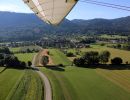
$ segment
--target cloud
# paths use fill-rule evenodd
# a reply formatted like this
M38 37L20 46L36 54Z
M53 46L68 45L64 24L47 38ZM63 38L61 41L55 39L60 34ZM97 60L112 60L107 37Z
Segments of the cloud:
M31 12L30 9L29 9L26 7L21 6L13 4L0 4L0 11L6 11L17 12L26 13L30 13Z

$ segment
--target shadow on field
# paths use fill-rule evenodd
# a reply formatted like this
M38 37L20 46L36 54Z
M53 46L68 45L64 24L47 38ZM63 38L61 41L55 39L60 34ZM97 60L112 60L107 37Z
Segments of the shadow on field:
M21 68L9 67L5 67L5 69L4 67L2 71L0 71L0 74L4 72L5 70L10 69L15 69L20 70L29 69L25 67L26 68Z
M0 74L4 72L7 68L6 66L1 72L0 70Z
M59 71L64 71L66 70L62 67L61 67L54 65L47 65L46 68L49 69Z
M128 64L115 65L109 64L99 64L97 65L86 65L82 67L86 68L90 68L94 69L98 68L112 70L130 70L130 65Z

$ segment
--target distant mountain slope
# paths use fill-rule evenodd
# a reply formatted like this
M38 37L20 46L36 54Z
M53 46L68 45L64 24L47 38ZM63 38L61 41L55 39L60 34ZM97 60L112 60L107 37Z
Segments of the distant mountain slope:
M53 27L53 26L47 24L42 21L36 16L33 14L16 13L12 12L0 12L0 39L10 40L14 39L19 40L27 40L28 38L31 39L37 39L41 37L44 33L51 34L66 34L77 33L84 34L91 33L95 33L99 34L104 33L108 34L111 33L115 33L122 34L120 33L126 34L130 34L130 16L116 19L109 20L105 19L100 19L84 20L76 19L71 21L66 19L58 26Z

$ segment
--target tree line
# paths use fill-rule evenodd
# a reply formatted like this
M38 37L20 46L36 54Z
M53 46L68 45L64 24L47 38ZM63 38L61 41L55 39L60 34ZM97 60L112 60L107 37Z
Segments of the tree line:
M31 61L29 61L26 63L22 61L21 61L10 52L9 48L3 47L1 48L0 49L0 66L4 66L8 68L10 67L13 68L23 69L27 67L30 67L32 65Z
M108 51L103 51L100 53L96 51L89 51L91 52L86 52L83 56L79 58L75 58L73 61L73 62L75 65L81 67L79 66L91 65L106 64L110 61L110 59L111 53ZM123 63L123 62L122 58L118 57L114 57L116 58L111 59L111 64L115 65L119 65Z

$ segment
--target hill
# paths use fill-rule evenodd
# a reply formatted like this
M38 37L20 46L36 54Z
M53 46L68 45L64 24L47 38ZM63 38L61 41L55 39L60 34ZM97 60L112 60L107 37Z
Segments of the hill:
M130 16L121 18L108 20L109 19L100 19L84 20L76 19L71 21L67 19L66 19L58 26L53 27L53 26L47 24L42 21L36 16L33 14L16 13L12 12L0 12L0 39L1 41L6 40L10 41L13 40L29 40L27 39L33 40L38 39L44 35L42 34L66 34L77 33L82 34L93 33L100 34L104 33L109 34L113 33L124 34L130 34Z

